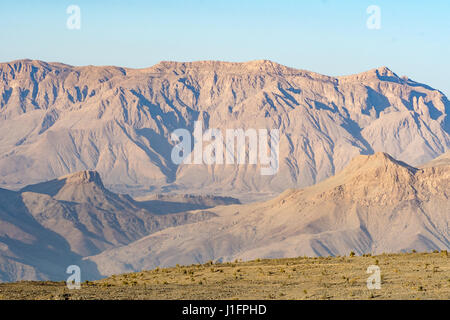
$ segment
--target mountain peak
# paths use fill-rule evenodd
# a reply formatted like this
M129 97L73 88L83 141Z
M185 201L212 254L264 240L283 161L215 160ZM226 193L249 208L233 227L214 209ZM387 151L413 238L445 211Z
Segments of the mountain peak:
M385 152L375 152L375 153L368 155L360 155L354 158L353 161L361 161L378 162L382 161L385 162L390 162L395 163L398 161L392 157L392 156Z
M337 77L341 81L354 81L375 80L387 81L396 82L400 82L405 80L401 78L389 68L385 66L380 67L376 68L363 72L351 75Z
M59 180L65 180L66 185L67 184L84 184L93 183L103 188L104 187L100 175L97 171L92 171L88 170L86 171L80 171L72 174L66 175L58 179Z
M379 189L380 185L388 186L387 189L392 189L394 185L399 187L408 185L418 169L411 166L401 161L395 159L385 152L377 152L370 155L359 155L353 158L345 168L332 177L310 188L324 190L334 187L344 185L351 186L351 188L357 189L359 188L354 186L373 186L373 190Z
M412 167L405 163L397 160L388 154L383 152L378 152L371 155L361 155L357 156L341 171L334 176L304 190L309 194L315 194L315 200L320 199L324 201L341 201L344 199L362 204L365 206L376 205L384 206L387 205L393 205L405 200L407 201L416 199L417 195L417 190L422 189L423 195L430 194L430 190L417 183L421 178L419 169Z
M417 169L401 161L395 159L387 153L383 152L377 152L370 155L360 155L352 159L347 167L342 171L357 173L361 171L366 172L370 170L382 167L386 169L395 169L395 170L403 168L408 171L413 172L417 171Z
M75 173L74 173L63 176L56 179L35 184L27 186L21 189L21 192L31 192L47 194L53 197L61 193L62 190L67 189L71 189L86 186L94 186L102 190L106 190L104 186L100 176L98 172L94 171L80 171Z
M296 70L269 60L255 60L244 62L233 62L210 60L204 60L202 61L185 62L171 61L162 61L155 65L149 68L158 71L164 71L170 69L197 70L209 70L213 69L219 71L224 71L228 70L232 72L240 71L259 70L291 69Z
M374 69L372 70L374 71L381 76L397 76L393 71L386 66L382 66Z
M229 62L212 60L188 62L162 61L155 65L149 68L141 69L141 72L145 72L161 74L170 74L181 75L190 73L197 74L219 74L246 75L251 74L261 76L282 76L280 77L290 76L301 77L309 79L327 82L336 82L336 78L328 76L318 73L302 69L298 69L286 66L270 60L265 59L242 62Z

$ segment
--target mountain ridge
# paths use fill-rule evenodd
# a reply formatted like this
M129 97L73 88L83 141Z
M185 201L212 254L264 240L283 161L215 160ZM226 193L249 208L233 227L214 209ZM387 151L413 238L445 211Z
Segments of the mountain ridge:
M162 62L148 68L136 69L113 67L74 67L62 64L20 60L10 64L0 63L0 186L17 190L27 185L49 180L82 170L96 170L103 176L107 187L116 192L142 196L149 192L208 193L246 197L250 200L257 194L275 195L289 188L297 188L312 185L338 172L356 155L384 151L413 165L421 165L450 149L450 102L442 93L429 87L398 76L384 66L355 75L331 77L288 67L266 60L241 63L209 61L197 62ZM280 130L280 168L275 176L261 177L258 166L250 165L219 166L177 165L171 161L171 151L174 145L169 135L179 127L192 131L195 121L201 122L204 129L263 128Z

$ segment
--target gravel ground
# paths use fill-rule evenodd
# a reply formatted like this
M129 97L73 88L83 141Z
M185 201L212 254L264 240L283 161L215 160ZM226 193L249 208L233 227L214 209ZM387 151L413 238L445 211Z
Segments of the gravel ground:
M89 300L96 299L281 299L450 299L450 260L447 251L430 253L385 254L376 256L357 256L310 258L302 257L287 259L265 259L246 262L236 262L216 264L210 263L201 265L181 266L112 276L98 281L84 281L79 290L69 290L64 282L36 281L26 281L0 284L0 299L44 299L48 300L61 299ZM367 286L367 268L371 265L377 265L381 272L381 289L369 290Z

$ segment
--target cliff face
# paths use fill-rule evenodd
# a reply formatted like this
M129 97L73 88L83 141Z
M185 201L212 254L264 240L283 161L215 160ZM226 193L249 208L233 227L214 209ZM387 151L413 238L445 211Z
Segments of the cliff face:
M398 159L414 165L419 165L443 153L450 148L449 101L442 93L427 86L397 75L387 68L383 67L355 75L335 78L290 68L266 60L241 63L209 61L188 63L162 62L150 68L138 70L114 67L74 67L62 64L24 60L0 64L0 186L16 188L83 170L97 170L104 178L105 185L114 190L138 194L150 190L162 192L169 190L228 194L277 193L289 188L309 186L340 171L355 155L385 151ZM203 165L175 165L170 158L173 145L169 135L177 128L192 130L196 120L201 121L204 129L217 128L224 134L226 129L280 129L280 156L279 171L274 176L261 176L259 165Z

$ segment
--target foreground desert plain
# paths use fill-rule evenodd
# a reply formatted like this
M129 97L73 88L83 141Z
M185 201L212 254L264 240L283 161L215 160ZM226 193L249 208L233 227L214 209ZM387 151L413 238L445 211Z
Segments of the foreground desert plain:
M145 271L112 276L98 281L85 281L79 290L67 288L65 282L35 281L26 281L0 284L0 299L41 299L48 300L61 299L65 300L112 299L450 299L450 259L447 251L435 251L430 253L383 254L375 256L366 255L362 256L314 257L303 257L279 259L261 259L245 262L209 263ZM378 265L381 271L381 289L368 290L366 281L369 276L366 272L369 265Z

